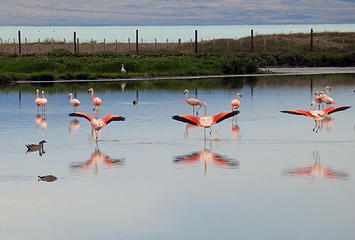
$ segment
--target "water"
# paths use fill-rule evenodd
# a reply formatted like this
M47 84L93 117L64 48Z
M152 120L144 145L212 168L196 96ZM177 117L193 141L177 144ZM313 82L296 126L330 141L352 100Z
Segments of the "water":
M117 39L120 42L127 42L129 37L131 42L135 42L135 33L137 28L139 31L139 43L143 37L143 42L154 42L156 38L158 42L166 42L166 38L171 42L177 42L179 38L183 41L189 41L194 38L194 31L198 29L198 39L209 40L221 38L240 38L250 36L250 30L254 29L254 35L267 34L309 33L311 28L316 32L332 31L333 32L354 32L355 24L296 24L294 25L223 25L201 26L0 26L0 37L5 41L11 42L18 37L18 30L21 30L21 35L24 40L25 36L29 42L48 39L53 39L57 41L63 41L64 38L67 41L72 41L73 37L73 32L77 32L77 36L81 42L88 42L92 39L101 42L105 40L108 42L113 42Z
M120 83L40 86L36 85L3 86L0 95L1 106L0 131L1 158L0 177L0 230L2 239L209 239L228 239L238 237L242 239L352 239L355 233L353 226L355 214L354 164L355 122L353 108L335 113L322 123L318 133L313 132L314 120L305 117L283 114L279 110L292 109L309 109L311 97L311 80L315 91L330 85L337 105L355 105L355 75L322 75L295 77L262 77L257 79L174 81L127 83L124 93L120 87ZM199 99L207 102L207 111L209 115L230 109L230 103L237 91L242 94L240 112L236 122L229 118L213 127L213 133L204 144L203 129L187 127L185 123L175 121L170 118L176 114L190 114L193 110L184 101L183 89L190 88L190 95L194 96L193 86L197 86ZM85 119L77 118L81 125L70 122L75 119L67 116L74 109L68 104L67 93L76 89L81 104L78 110L92 114L92 105L87 91L88 87L94 87L96 95L102 98L101 117L109 113L119 114L128 118L123 122L112 122L102 130L97 144L92 140L89 122ZM34 92L37 87L45 90L48 101L45 117L38 116L34 101ZM43 139L48 142L44 147L45 153L41 156L36 152L26 153L25 144L36 143ZM37 182L38 176L50 174L59 178L53 182ZM132 102L136 97L136 85L138 89L138 105L133 106Z

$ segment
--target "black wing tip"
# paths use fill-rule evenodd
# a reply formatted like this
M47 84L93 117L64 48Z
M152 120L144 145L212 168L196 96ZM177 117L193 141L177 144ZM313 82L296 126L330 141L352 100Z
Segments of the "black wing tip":
M197 123L194 122L188 119L182 117L178 115L174 115L173 117L172 115L172 119L183 122L188 123L193 125L198 126Z
M290 114L297 115L304 115L306 114L299 113L292 111L286 110L284 110L282 111L279 112Z

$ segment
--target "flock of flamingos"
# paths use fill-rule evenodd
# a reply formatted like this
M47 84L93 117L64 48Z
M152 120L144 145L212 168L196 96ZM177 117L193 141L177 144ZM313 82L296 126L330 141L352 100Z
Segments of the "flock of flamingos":
M241 94L237 92L236 98L232 100L231 105L232 111L224 111L212 116L207 116L206 106L207 104L202 102L197 99L188 97L189 90L184 90L186 103L193 107L193 115L178 115L172 116L172 119L190 124L194 126L203 127L204 129L209 128L218 123L226 119L236 116L240 112L237 110L240 106L240 100ZM302 115L315 119L315 126L312 130L317 132L320 127L320 121L324 119L328 115L338 111L342 111L351 107L349 106L329 106L335 103L333 98L330 95L331 88L327 85L326 90L326 94L321 91L316 91L314 99L312 103L313 110L308 111L306 110L284 110L280 112L297 115ZM76 108L80 105L80 101L74 98L71 92L68 96L70 105L74 108L74 112L68 115L72 117L81 117L90 121L92 129L95 133L97 141L100 130L112 121L124 121L125 117L113 114L110 114L102 118L97 118L99 110L98 107L102 105L102 100L98 97L94 97L94 91L91 87L88 91L91 95L91 100L94 106L93 110L95 113L93 117L87 113L81 112L76 112ZM44 96L44 90L41 91L43 97L39 98L39 91L37 88L35 102L38 108L42 106L42 112L45 112L45 107L47 103L47 99ZM199 118L199 110L204 106L204 115ZM318 110L315 109L315 102L319 104ZM327 108L321 109L322 104L326 105ZM195 107L199 106L199 107L195 115ZM204 130L204 136L206 139L206 133Z

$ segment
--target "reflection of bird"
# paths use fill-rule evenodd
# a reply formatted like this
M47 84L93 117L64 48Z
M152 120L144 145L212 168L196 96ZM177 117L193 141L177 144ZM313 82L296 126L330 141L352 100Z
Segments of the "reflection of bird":
M210 150L206 150L198 152L193 152L193 153L175 157L174 163L187 164L189 164L200 161L203 161L205 167L204 172L206 175L207 167L207 162L211 161L218 165L222 167L237 168L239 167L239 162L228 158L224 156L216 154Z
M236 99L233 99L231 103L232 107L233 111L234 110L238 109L240 105L240 101L239 97L243 97L242 96L239 92L238 94L237 92Z
M124 64L122 64L121 67L121 73L126 74L127 72L125 68L124 69Z
M312 111L298 110L285 110L280 112L297 115L302 115L313 118L315 121L315 126L313 129L313 131L317 128L316 132L318 132L319 128L319 121L323 120L326 116L330 114L338 111L342 111L347 109L351 107L349 106L335 106L331 107L321 110L315 110L314 103L312 100L312 105L313 109Z
M203 127L204 129L209 128L215 124L216 124L226 119L234 116L238 114L240 112L238 111L225 111L215 115L211 116L207 116L206 111L206 103L203 103L204 109L205 107L204 113L204 117L199 117L188 115L176 115L172 117L172 119L192 124L193 125Z
M97 106L101 106L102 102L100 98L98 97L94 97L94 92L93 88L89 88L88 91L89 94L91 91L91 98L93 105Z
M39 179L37 180L40 181L52 182L58 179L56 178L58 177L56 177L52 175L47 175L45 176L38 176Z
M193 116L194 114L194 106L198 106L198 105L200 106L198 110L197 109L196 113L198 116L198 112L203 104L202 102L197 99L192 98L188 98L188 94L189 92L186 88L184 91L185 95L185 99L187 103L193 106Z
M35 118L36 128L37 130L41 122L42 117L40 116L42 115L37 114Z
M96 112L93 119L89 114L80 112L70 113L69 116L83 117L90 121L92 127L95 131L96 136L96 140L98 139L98 135L100 130L105 126L111 122L114 121L124 121L125 119L124 117L117 115L110 114L101 119L97 119L98 109L99 108L95 107L92 109Z
M38 109L41 105L41 98L39 98L39 89L37 89L36 92L35 105L36 103L37 107Z
M44 140L43 140L38 143L40 144L31 144L25 145L27 148L27 152L25 153L30 152L39 151L39 154L41 157L42 153L45 153L44 148L44 143L48 143Z
M329 179L343 179L347 177L347 174L341 172L335 171L321 164L320 160L320 156L317 150L314 154L313 152L313 157L315 161L313 165L307 167L301 168L289 169L285 171L286 176L287 175L294 176L308 176L312 177L312 179L318 176L322 176Z
M47 121L45 117L43 116L41 119L41 127L43 133L44 131L47 127Z
M136 98L137 99L133 100L133 105L137 105L138 103L138 96L139 94L137 89L136 91Z
M238 142L240 139L240 128L237 124L233 124L232 122L232 133L233 135L236 139Z
M42 93L41 104L44 110L45 110L45 107L47 103L47 98L44 97L44 92L42 89Z
M76 107L80 105L80 101L79 100L72 97L72 93L69 93L68 97L69 99L69 103L73 108L74 106L74 112L76 109Z
M324 128L324 126L326 131L330 131L335 119L330 117L325 117L322 121L321 119L320 128L321 132L323 128Z
M187 125L186 123L185 132L185 137L188 137L189 133L190 130L191 132L191 130L196 128L199 126L193 125L188 123Z
M69 122L69 133L71 134L72 132L80 127L80 121L79 121L76 119L72 120Z
M333 99L330 95L331 88L328 86L326 86L326 89L327 95L324 96L323 101L327 106L330 106L330 104L334 104L335 103Z
M92 153L90 158L88 161L84 162L71 163L70 166L71 168L78 169L87 169L91 166L94 166L95 170L96 174L98 170L98 163L102 163L109 167L111 167L125 163L123 158L119 159L112 159L108 156L103 153L96 147L95 151Z

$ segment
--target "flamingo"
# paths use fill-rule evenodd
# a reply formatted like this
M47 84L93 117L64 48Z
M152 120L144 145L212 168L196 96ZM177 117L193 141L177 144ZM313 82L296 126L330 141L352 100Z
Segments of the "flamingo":
M232 110L234 110L238 109L240 105L240 101L239 97L241 97L243 96L239 93L237 93L236 98L237 99L233 99L231 103L232 107Z
M200 105L199 106L201 107L197 110L196 115L198 115L198 111L199 111L203 104L202 102L197 99L192 98L188 98L188 94L189 92L186 88L184 91L185 95L185 99L187 103L193 106L193 116L194 114L194 106Z
M297 115L302 115L313 118L315 121L315 126L313 129L314 132L317 127L316 133L319 129L320 128L319 123L322 120L328 115L338 111L342 111L347 109L351 107L349 106L334 106L321 110L315 110L314 102L312 101L311 107L312 105L313 109L312 111L298 110L285 110L280 112L285 113Z
M314 101L318 103L319 105L319 110L320 108L321 103L323 103L323 101L324 97L323 92L319 92L317 91L316 90L315 95Z
M88 89L88 93L92 92L91 93L91 98L93 105L97 106L101 106L102 102L100 98L98 97L94 97L94 92L93 88L89 88L91 89Z
M35 104L37 105L37 108L38 110L41 105L41 98L39 98L39 89L37 89L36 92Z
M43 111L44 108L44 112L45 111L45 107L47 103L47 98L44 97L44 92L42 89L42 93L41 104L43 108L42 111Z
M178 115L172 116L172 119L183 122L189 123L196 126L203 127L204 129L204 135L206 139L205 130L206 128L210 128L214 125L228 118L235 116L235 115L239 114L239 111L225 111L215 115L211 116L207 116L206 111L206 103L203 103L204 108L204 117L199 117L188 115ZM211 135L211 130L210 133Z
M330 106L330 104L334 104L335 103L333 99L330 95L331 88L328 86L326 86L326 91L327 95L324 96L323 102L328 106Z
M96 141L98 139L98 135L101 129L108 124L113 121L124 121L125 119L126 118L118 115L116 115L110 114L101 119L97 119L98 109L99 108L95 107L94 106L93 111L97 111L96 112L93 119L89 114L80 112L70 113L69 116L83 117L90 121L92 127L95 132L96 137Z
M76 107L80 105L80 101L79 100L72 97L72 93L69 93L68 97L69 101L69 103L73 108L74 106L74 112L76 111Z
M121 73L126 74L127 72L125 68L124 69L124 64L122 64L121 67Z

